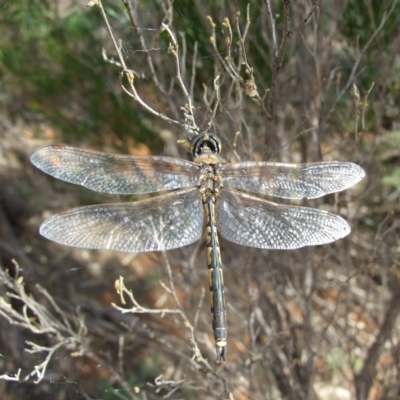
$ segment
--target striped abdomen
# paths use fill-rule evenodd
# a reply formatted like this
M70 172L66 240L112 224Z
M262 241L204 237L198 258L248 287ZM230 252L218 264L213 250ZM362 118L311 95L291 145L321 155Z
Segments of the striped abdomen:
M226 310L224 294L223 275L219 243L218 239L217 230L215 223L215 196L211 193L207 193L204 197L203 202L203 206L206 218L207 261L208 265L208 271L212 319L212 323L216 345L217 357L217 362L225 361L227 336L227 329Z

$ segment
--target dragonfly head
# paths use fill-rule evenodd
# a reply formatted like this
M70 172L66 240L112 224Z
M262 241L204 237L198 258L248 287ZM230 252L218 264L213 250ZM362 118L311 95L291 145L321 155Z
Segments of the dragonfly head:
M220 139L215 135L205 132L206 133L201 133L197 135L191 140L189 150L192 155L196 161L200 161L199 158L201 159L205 157L211 158L215 158L219 163L220 161L218 156L221 150L222 145Z

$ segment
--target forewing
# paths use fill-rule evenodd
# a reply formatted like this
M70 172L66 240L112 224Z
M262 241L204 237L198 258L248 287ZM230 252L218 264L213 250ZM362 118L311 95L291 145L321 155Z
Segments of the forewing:
M216 222L219 233L226 239L239 244L258 248L271 249L295 249L305 246L326 244L338 240L350 233L350 228L347 222L342 218L325 211L311 208L276 204L232 189L221 189L220 194L217 199Z
M220 174L222 178L223 185L237 189L252 192L270 195L282 198L298 199L305 198L310 199L320 197L327 194L344 190L352 186L361 180L365 175L364 170L359 166L353 163L333 161L334 162L322 162L303 164L291 164L264 162L242 162L226 165L222 167Z
M159 156L146 156L140 157L125 155L117 155L85 150L61 145L45 147L36 151L31 157L32 163L41 170L54 177L70 183L78 184L95 191L113 194L127 194L148 193L194 186L199 182L199 166L186 160Z
M197 189L184 189L149 199L131 203L106 204L77 208L62 212L51 217L41 225L40 232L44 237L64 245L93 249L109 249L126 252L138 252L168 250L191 244L199 239L202 233L204 215L200 196Z

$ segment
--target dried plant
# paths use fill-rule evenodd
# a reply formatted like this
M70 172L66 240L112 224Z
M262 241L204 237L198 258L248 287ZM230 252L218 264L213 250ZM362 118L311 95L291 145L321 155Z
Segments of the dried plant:
M117 297L104 304L85 292L86 279L74 274L74 295L63 293L62 283L53 288L50 278L39 287L33 271L68 264L67 254L47 244L37 244L44 254L27 256L17 239L10 240L11 225L0 215L4 233L0 236L0 249L7 258L15 257L23 267L22 273L17 264L0 273L1 288L2 345L7 351L1 380L11 382L76 381L76 398L94 398L100 389L86 384L72 365L96 365L113 396L125 399L176 398L232 398L309 400L317 398L341 398L339 392L357 400L398 398L400 369L397 318L400 308L397 280L399 238L398 189L383 179L397 156L384 147L385 85L393 59L382 63L383 80L364 78L371 58L387 57L381 39L398 10L398 1L384 2L379 21L370 1L366 6L372 21L364 39L351 44L343 39L341 23L348 4L317 1L248 3L240 12L231 4L222 9L207 9L208 3L197 0L190 6L199 11L190 15L198 24L179 25L179 16L186 13L184 5L168 0L146 4L131 0L123 0L121 8L102 0L91 0L89 13L100 12L108 37L101 31L105 49L95 49L118 76L125 99L152 129L161 131L166 154L184 157L184 145L191 136L208 129L223 138L226 160L276 160L284 163L339 159L363 164L370 177L355 190L308 203L344 215L354 228L350 237L328 246L283 252L237 247L222 241L226 279L230 351L226 365L215 365L208 304L204 299L206 280L205 262L201 256L202 243L144 259L131 256L90 255L111 265L113 270L101 273L103 290L116 280ZM134 265L150 276L168 276L152 285L157 300L146 298L142 283L130 277ZM55 194L47 208L59 209L64 196ZM24 345L10 345L17 332L25 339ZM42 179L35 188L55 193ZM15 133L7 135L7 142L18 148L15 138ZM47 266L39 266L45 252L50 260ZM62 367L60 353L71 365ZM195 41L196 35L208 40Z

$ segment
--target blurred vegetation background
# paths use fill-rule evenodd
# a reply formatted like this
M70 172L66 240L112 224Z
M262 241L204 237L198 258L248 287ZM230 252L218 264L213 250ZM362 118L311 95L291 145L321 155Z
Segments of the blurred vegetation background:
M177 83L175 62L168 53L169 35L160 29L162 21L172 29L179 44L182 77L188 89L192 80L194 115L202 128L209 117L209 107L203 98L213 101L213 81L220 74L221 100L212 128L222 139L226 160L269 160L285 162L306 162L337 159L356 162L366 170L367 176L355 189L306 203L343 215L353 227L349 237L330 245L284 252L245 248L221 240L229 321L228 361L222 368L216 365L210 321L204 241L166 253L165 259L158 253L132 255L67 248L47 241L38 235L38 227L45 217L69 207L128 200L99 194L47 177L29 163L30 154L42 145L58 143L127 154L160 154L187 158L186 151L175 142L187 136L182 125L171 124L147 112L121 89L116 53L98 7L85 8L85 2L39 0L2 2L0 10L0 264L12 276L2 275L0 295L9 307L0 307L0 391L2 399L69 399L170 398L300 399L400 399L400 328L397 317L400 310L400 204L400 9L398 1L374 0L322 1L301 28L314 2L250 1L248 27L246 31L247 3L236 1L104 1L104 7L129 68L135 72L135 86L142 99L155 110L181 122L186 101ZM112 283L121 275L138 300L150 308L176 308L158 281L167 282L166 261L171 265L174 283L185 314L196 327L196 342L209 365L194 359L188 330L178 315L122 314L110 304L121 303ZM229 31L223 18L229 18L233 33L231 52L239 76L248 80L244 65L236 64L241 53L234 21L237 10L247 58L260 96L270 89L263 102L265 111L224 68ZM50 352L28 353L28 340L50 349L60 344L50 359L43 380L36 385L32 374L25 383L6 380L20 369L24 379ZM44 307L49 316L47 329L35 329L18 322L17 313L23 314L29 297L9 298L20 289L36 301L26 315L43 328L35 311ZM276 57L268 4L273 10L278 48L285 44L280 66ZM138 26L134 27L125 6L132 3ZM58 309L38 287L38 283L55 299ZM208 15L215 24L215 47L210 41L212 27ZM154 75L148 63L149 54L154 66ZM206 291L206 301L202 302L201 287ZM18 273L25 282L12 280ZM19 262L20 272L10 260Z

